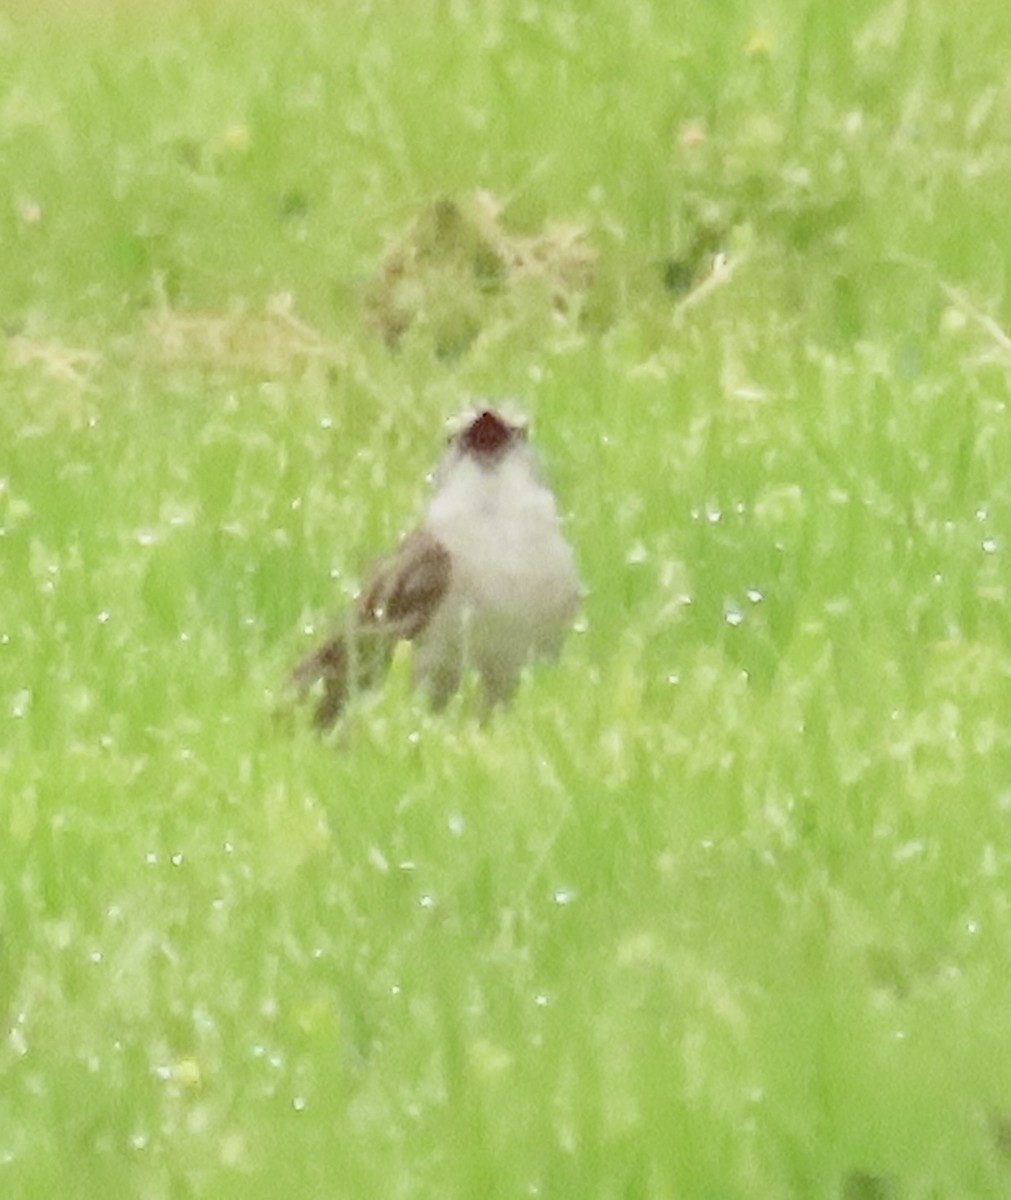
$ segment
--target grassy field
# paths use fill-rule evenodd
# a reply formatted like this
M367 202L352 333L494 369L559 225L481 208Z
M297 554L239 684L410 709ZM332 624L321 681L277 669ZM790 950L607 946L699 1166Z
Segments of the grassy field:
M0 15L0 1194L12 1197L465 1197L930 1200L1011 1195L1011 634L1007 564L1011 523L1011 81L1011 6L982 0L967 14L938 0L668 4L638 0L374 3L14 4ZM381 692L358 701L331 740L318 740L284 691L286 675L420 508L446 419L475 395L513 396L530 415L588 587L584 614L557 667L532 671L513 705L482 726L471 693L435 716L411 692L406 654Z

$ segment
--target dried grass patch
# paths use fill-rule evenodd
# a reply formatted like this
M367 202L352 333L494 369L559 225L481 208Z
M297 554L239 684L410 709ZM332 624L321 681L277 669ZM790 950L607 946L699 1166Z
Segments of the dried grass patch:
M249 311L243 306L224 312L182 312L162 303L147 320L145 330L147 342L162 363L175 366L181 364L214 369L229 368L273 376L300 374L313 367L336 368L347 366L347 352L296 314L294 300L289 292L269 297L262 311Z
M553 317L577 315L596 275L598 255L579 224L547 221L538 232L517 232L506 227L504 202L488 191L479 190L460 200L442 197L425 206L391 243L365 293L366 318L391 348L396 348L411 329L431 335L437 353L443 356L461 352L494 320L548 320Z

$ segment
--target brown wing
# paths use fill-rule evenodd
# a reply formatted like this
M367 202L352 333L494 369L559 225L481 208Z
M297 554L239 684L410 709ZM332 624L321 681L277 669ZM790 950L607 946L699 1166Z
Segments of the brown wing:
M385 671L396 641L414 639L425 629L450 583L451 557L439 541L421 530L406 536L397 552L379 564L371 582L360 598L346 630L322 646L297 667L291 678L302 696L318 681L323 682L323 693L316 710L314 724L324 730L334 723L351 693L374 685Z
M425 629L448 587L451 573L451 558L445 547L431 535L418 529L406 537L396 553L379 565L372 582L359 602L359 620L364 627L381 629L394 640L413 639Z

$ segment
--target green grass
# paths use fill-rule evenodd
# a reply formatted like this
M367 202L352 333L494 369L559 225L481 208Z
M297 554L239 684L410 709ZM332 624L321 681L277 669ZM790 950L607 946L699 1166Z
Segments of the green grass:
M0 17L0 314L0 1014L0 1190L6 1196L816 1198L863 1200L1006 1196L1011 1188L1011 620L1008 616L1011 436L1008 7L983 0L968 19L952 5L627 3L346 5L290 5L15 6ZM471 695L435 716L411 693L405 656L382 691L357 703L332 741L317 740L283 694L286 672L421 506L442 423L474 393L516 396L530 413L588 585L585 617L557 667L532 671L515 703L481 726ZM508 237L576 226L597 257L594 280L557 296L540 277L470 279L458 244L428 263L409 328L393 350L368 321L385 251L445 196L465 206L477 187L502 197ZM714 250L727 254L728 274L706 277Z

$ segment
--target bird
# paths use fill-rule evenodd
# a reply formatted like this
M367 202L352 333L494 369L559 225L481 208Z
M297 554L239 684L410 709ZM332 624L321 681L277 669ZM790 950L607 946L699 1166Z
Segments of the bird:
M492 407L466 413L459 419L433 476L433 490L419 524L403 538L395 552L380 561L335 634L297 666L291 676L300 696L317 695L313 724L323 732L335 724L351 697L380 683L399 641L411 641L414 679L438 710L456 693L467 670L477 673L489 709L512 696L524 667L535 659L555 660L582 602L583 590L572 547L564 533L556 496L544 479L524 422L508 418Z

